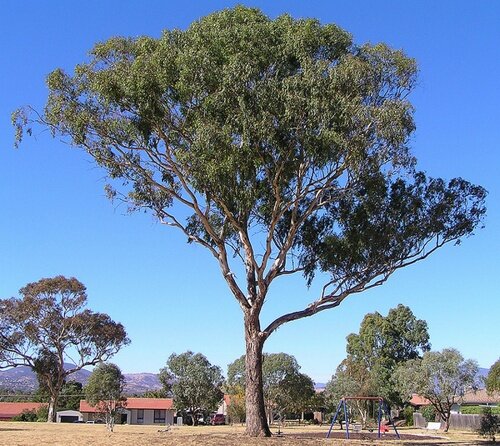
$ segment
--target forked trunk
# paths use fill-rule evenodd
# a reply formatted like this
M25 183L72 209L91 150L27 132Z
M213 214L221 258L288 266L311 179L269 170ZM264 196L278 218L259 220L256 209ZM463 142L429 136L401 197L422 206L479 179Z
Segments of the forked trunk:
M263 391L262 364L262 352L264 340L259 335L260 331L258 317L252 317L252 315L245 315L246 362L246 434L253 437L267 437L271 435L266 416Z

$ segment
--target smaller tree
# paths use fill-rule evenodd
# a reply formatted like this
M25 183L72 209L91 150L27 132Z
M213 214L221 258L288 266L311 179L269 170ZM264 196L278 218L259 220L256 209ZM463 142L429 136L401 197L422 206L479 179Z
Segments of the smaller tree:
M456 349L445 349L440 352L426 352L421 359L411 360L402 364L396 369L395 378L399 392L404 400L408 401L414 392L428 399L444 423L444 431L449 431L451 408L462 401L464 393L468 390L477 388L477 377L478 366L476 361L464 359Z
M435 422L436 420L436 411L434 407L429 405L421 408L420 411L425 421L430 422Z
M286 413L303 413L306 408L310 406L311 400L315 393L314 383L310 377L302 373L297 372L292 374L287 375L279 384L275 386L270 397L273 403L273 407L280 417L282 421Z
M239 387L227 388L230 398L230 403L227 408L227 412L229 419L231 423L244 423L246 418L245 395L244 388Z
M486 388L487 392L491 394L496 392L500 392L500 357L491 367L485 381Z
M63 410L79 410L79 404L81 399L85 396L82 383L74 380L70 380L65 382L62 388L59 398L59 402L58 409Z
M49 394L48 421L54 423L60 392L68 376L87 366L95 365L109 358L130 342L122 324L115 322L106 314L93 312L86 308L87 298L85 286L75 278L58 277L46 278L28 284L19 290L22 298L0 299L0 368L22 366L29 366L36 374L39 382Z
M168 392L164 389L153 389L155 390L150 390L143 393L141 396L145 398L151 398L156 399L163 398L167 398L170 396Z
M125 383L125 378L120 369L117 365L110 363L107 364L103 363L97 366L91 375L85 388L85 399L91 406L95 407L97 412L104 417L108 431L113 432L116 417L120 409L126 406L126 399L123 395Z
M269 419L271 419L274 411L282 418L286 411L302 411L308 404L310 399L314 393L314 384L310 377L299 372L300 367L295 357L284 353L265 353L263 356L263 362L262 366L263 374L263 385L266 409ZM245 355L243 355L228 366L228 383L230 387L244 389L246 380L246 366Z
M335 408L340 400L346 396L375 396L375 389L371 373L363 363L354 360L348 357L338 367L335 373L327 384L325 390L325 397L330 407ZM368 407L365 401L361 400L352 400L350 406L361 418L363 426L366 425L369 413Z
M427 323L423 320L417 319L409 307L400 304L396 307L389 310L387 316L383 316L378 312L367 314L362 321L358 334L352 333L347 338L347 357L337 372L348 376L355 384L353 389L343 395L372 396L381 396L392 404L402 405L398 392L394 392L393 373L397 365L407 360L419 358L426 351L430 350L429 338ZM365 406L364 402L358 401L358 405Z
M178 410L186 410L190 415L194 426L198 423L198 416L205 412L210 412L216 410L223 398L222 387L224 380L220 367L211 364L205 356L200 353L195 354L190 351L180 354L172 354L167 361L166 367L160 370L160 379L166 391L172 393L175 406Z
M489 407L484 407L482 410L481 422L480 427L477 432L484 437L489 437L492 442L496 441L495 435L500 431L500 417L492 413L492 409Z

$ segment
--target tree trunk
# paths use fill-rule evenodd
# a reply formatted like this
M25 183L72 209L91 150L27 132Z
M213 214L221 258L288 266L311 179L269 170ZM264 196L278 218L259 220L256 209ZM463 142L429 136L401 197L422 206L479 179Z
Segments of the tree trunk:
M260 335L260 328L258 316L249 312L245 317L246 365L246 434L253 437L269 437L271 434L267 421L264 402L262 368L262 352L264 340Z
M49 400L48 409L48 415L47 422L51 423L56 421L56 410L58 398L58 395L51 395Z
M107 430L112 433L113 431L114 433L115 415L114 411L113 410L112 413L109 412L105 414L105 418Z
M448 413L444 420L444 432L447 433L449 429L450 425L450 414Z

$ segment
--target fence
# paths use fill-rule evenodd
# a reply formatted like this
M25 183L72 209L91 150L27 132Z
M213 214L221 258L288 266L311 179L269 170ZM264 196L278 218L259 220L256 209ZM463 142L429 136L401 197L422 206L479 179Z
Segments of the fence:
M465 430L475 430L479 429L481 421L481 415L477 414L451 414L450 425L450 429Z
M468 430L473 431L479 429L480 425L481 415L475 414L451 414L450 423L450 429L459 430ZM427 422L424 418L421 413L415 412L413 415L414 426L420 428L426 428Z

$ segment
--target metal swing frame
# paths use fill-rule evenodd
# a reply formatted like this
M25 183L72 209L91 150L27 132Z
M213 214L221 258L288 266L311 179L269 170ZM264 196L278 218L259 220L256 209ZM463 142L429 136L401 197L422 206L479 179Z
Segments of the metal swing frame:
M343 409L346 428L346 439L350 439L349 422L347 411L347 405L346 401L351 400L359 400L378 401L379 405L378 406L378 438L381 439L381 424L382 412L388 415L389 421L393 428L399 440L400 436L390 414L390 411L386 402L382 397L343 397L339 402L337 407L336 412L333 418L328 432L326 438L329 438L335 422L339 414L341 409Z

